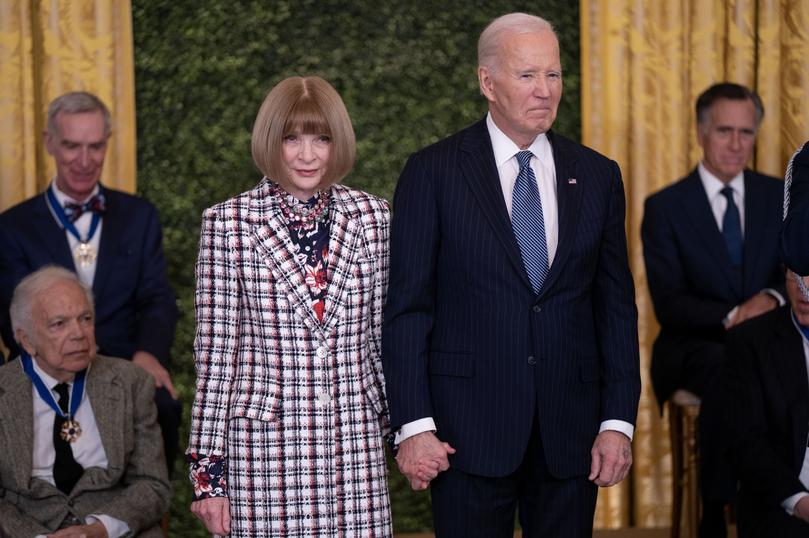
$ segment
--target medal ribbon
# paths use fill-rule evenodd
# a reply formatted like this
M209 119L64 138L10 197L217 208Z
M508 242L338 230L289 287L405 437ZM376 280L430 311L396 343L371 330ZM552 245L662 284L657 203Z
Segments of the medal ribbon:
M47 191L47 199L52 210L56 216L63 228L73 235L80 243L88 244L96 232L101 216L97 213L93 213L91 225L86 239L82 239L73 223L68 218L65 213L64 208L60 205L51 187Z
M69 414L65 415L54 398L51 392L33 368L33 360L27 352L23 351L21 357L24 371L32 381L40 397L60 416L68 420L74 417L83 399L86 373L86 369L76 374L73 384L70 400Z

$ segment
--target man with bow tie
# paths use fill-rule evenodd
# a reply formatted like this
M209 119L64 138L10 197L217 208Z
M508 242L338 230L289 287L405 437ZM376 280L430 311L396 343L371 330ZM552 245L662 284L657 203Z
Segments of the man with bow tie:
M75 271L83 283L92 288L97 300L96 332L99 351L105 355L129 359L152 375L157 388L156 401L168 461L173 462L177 450L180 409L169 372L169 354L177 318L174 294L167 280L162 245L162 235L156 208L141 198L103 187L99 182L111 132L109 111L101 100L87 92L72 92L56 98L49 106L44 138L47 151L55 159L56 175L46 191L11 208L0 215L0 332L12 358L21 352L12 334L8 310L13 289L23 277L45 265L56 264Z
M170 492L153 401L154 385L148 373L126 361L96 355L92 293L71 271L51 265L26 276L15 289L11 303L10 314L15 336L22 349L20 358L0 368L0 405L4 411L0 420L0 467L0 518L9 536L63 538L74 537L163 536L158 524L170 501Z

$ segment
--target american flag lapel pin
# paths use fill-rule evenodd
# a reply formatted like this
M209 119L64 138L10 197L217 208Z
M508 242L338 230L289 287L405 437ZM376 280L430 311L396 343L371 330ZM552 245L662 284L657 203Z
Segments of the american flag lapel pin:
M577 183L577 182L576 178L568 178L567 181L569 185L576 185Z

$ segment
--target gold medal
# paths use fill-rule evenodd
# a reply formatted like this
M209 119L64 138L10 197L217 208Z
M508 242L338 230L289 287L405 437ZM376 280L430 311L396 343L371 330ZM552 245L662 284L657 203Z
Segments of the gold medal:
M93 264L97 258L97 254L94 248L87 242L80 242L74 250L74 258L78 265L86 268Z
M64 441L71 443L75 442L81 435L82 432L80 424L77 420L67 419L63 424L61 429L60 436Z

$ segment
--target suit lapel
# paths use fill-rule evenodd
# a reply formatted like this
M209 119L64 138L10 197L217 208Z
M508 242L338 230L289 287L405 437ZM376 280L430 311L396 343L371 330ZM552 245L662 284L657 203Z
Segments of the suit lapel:
M123 456L124 452L123 443L123 406L120 401L122 388L120 380L100 361L96 361L90 368L88 372L85 391L88 396L108 461L109 470L124 468Z
M106 201L107 209L102 219L101 233L95 274L93 281L93 291L96 297L103 296L102 292L106 284L110 271L106 269L112 265L121 245L116 244L116 238L120 238L125 236L122 230L125 225L124 218L124 213L121 208L116 206L118 198L114 196L110 196L107 190Z
M759 184L751 180L749 173L746 169L744 176L745 193L744 200L744 229L743 266L744 296L749 296L761 290L751 288L750 284L754 282L760 282L757 271L760 262L764 262L764 258L756 256L755 252L760 252L762 243L766 235L773 230L766 229L767 213L774 209L761 202L765 199L765 193L758 188Z
M681 199L681 206L684 213L693 230L693 234L696 239L703 242L708 255L721 269L726 276L726 282L738 299L742 298L742 291L737 285L738 280L733 271L730 259L724 239L718 227L706 193L696 169L683 182L684 195Z
M31 224L35 229L39 237L42 244L46 246L47 251L51 254L53 261L57 264L75 271L75 266L73 258L66 236L66 232L58 225L47 204L45 193L37 197L37 202L33 210L34 214Z
M359 211L355 203L343 187L336 186L332 188L333 208L331 219L327 271L327 279L328 285L323 320L323 326L328 328L334 325L339 318L339 314L345 305L345 295L350 281L353 277L354 263L361 245L362 229L358 216Z
M490 140L484 119L468 129L461 144L461 149L466 155L460 161L461 172L478 202L485 217L489 222L502 245L508 258L526 285L531 288L530 281L525 270L504 200Z
M565 147L563 141L557 138L550 130L548 136L552 148L556 173L556 185L558 213L558 243L554 259L540 293L540 297L553 286L554 282L560 275L574 243L581 199L581 190L582 186L578 183L586 178L579 178L575 183L567 180L576 177L576 156Z
M4 385L0 387L0 407L3 411L3 425L0 429L5 437L3 444L6 449L3 457L15 458L14 473L14 481L22 487L28 487L32 471L33 435L33 387L32 383L22 370L22 360L18 360L10 366L17 369L10 381Z
M275 281L280 285L286 287L290 303L309 329L325 338L322 328L311 305L311 295L305 280L304 269L296 258L291 238L277 200L271 195L269 180L265 179L251 192L247 220L254 226L250 238L252 246L271 271Z

